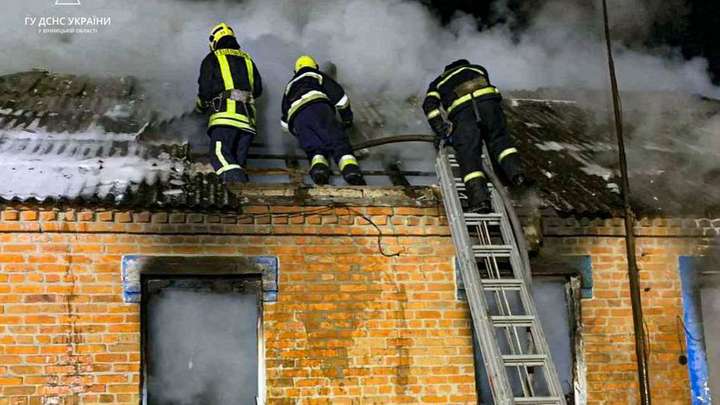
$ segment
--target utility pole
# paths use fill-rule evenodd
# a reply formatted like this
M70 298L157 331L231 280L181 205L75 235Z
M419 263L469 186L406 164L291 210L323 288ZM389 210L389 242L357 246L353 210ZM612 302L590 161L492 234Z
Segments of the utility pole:
M618 146L620 168L622 180L622 193L624 205L625 235L629 282L633 319L639 388L642 405L650 405L651 401L649 377L646 352L646 337L644 331L644 324L640 289L639 274L636 259L636 250L634 232L635 219L630 200L630 189L624 140L621 104L616 75L610 35L607 0L602 0L604 25L614 111L615 128Z

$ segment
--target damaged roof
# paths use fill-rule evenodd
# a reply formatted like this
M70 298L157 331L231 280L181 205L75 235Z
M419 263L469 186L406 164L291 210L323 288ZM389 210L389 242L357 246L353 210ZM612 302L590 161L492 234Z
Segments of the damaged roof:
M0 174L11 179L0 186L0 200L24 202L103 204L144 207L181 207L197 209L236 209L240 204L238 198L227 192L207 165L203 145L193 145L192 154L184 141L172 136L178 130L204 127L197 117L187 115L161 122L155 120L132 78L95 79L35 71L0 77ZM618 216L622 207L616 166L617 152L606 103L591 97L565 98L555 94L532 92L506 93L505 108L510 132L517 143L530 176L536 180L542 204L565 216ZM713 148L712 139L718 137L717 124L720 103L695 97L680 101L667 95L652 95L660 100L651 117L642 108L625 110L633 204L643 216L700 215L720 211L720 176L718 147ZM371 185L425 185L434 183L432 149L427 145L415 148L406 144L390 148L371 149L360 154ZM394 102L387 100L355 100L357 129L353 135L353 142L385 136L428 131L416 99ZM307 162L299 151L270 152L267 145L254 144L249 163L252 181L259 183L306 183ZM409 123L406 128L388 127L389 117ZM687 105L678 120L678 105Z

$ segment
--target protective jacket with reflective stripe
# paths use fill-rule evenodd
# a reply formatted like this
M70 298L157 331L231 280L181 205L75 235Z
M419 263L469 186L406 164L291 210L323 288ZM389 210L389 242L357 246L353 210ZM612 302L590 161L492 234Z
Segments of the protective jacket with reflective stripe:
M445 111L450 120L459 110L471 106L470 102L473 98L478 101L501 98L499 91L491 85L488 72L483 66L470 64L463 64L450 68L430 83L423 105L423 109L435 130L433 123L442 122L441 109ZM470 87L462 85L473 83ZM468 92L468 88L473 90Z
M220 125L234 127L255 132L255 112L253 103L244 103L229 99L226 94L231 90L241 90L252 94L253 98L259 98L262 93L262 80L259 72L250 55L236 47L231 46L222 48L208 54L202 62L200 75L198 80L199 88L197 104L198 110L205 112L210 111L209 128Z
M343 122L349 125L353 120L353 115L349 99L342 86L329 76L317 69L306 67L297 72L292 79L286 86L282 102L282 126L292 132L292 123L294 118L302 109L311 104L320 102L329 104L335 108L340 115Z

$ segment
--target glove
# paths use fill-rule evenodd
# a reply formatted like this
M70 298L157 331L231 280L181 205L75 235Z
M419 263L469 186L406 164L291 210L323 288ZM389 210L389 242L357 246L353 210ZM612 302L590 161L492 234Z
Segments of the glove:
M204 114L207 112L208 108L207 103L203 101L199 98L197 98L195 106L195 109L192 111L196 114L201 115L199 114Z
M443 120L438 119L438 120L429 122L431 127L436 136L443 137L447 137L451 131L451 124Z

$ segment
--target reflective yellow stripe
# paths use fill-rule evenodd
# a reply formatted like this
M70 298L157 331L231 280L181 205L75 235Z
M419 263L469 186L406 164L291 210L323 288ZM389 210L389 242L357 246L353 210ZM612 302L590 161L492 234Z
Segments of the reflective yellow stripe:
M518 150L516 148L512 147L507 149L506 149L499 154L498 157L498 162L500 162L506 157L512 154L517 153L518 153Z
M225 112L219 112L221 113L216 113L210 116L209 125L210 127L218 125L225 125L239 128L248 130L255 133L255 128L246 116L242 114L233 113Z
M347 95L343 95L343 97L337 102L335 106L339 109L343 109L347 108L350 104L349 97L348 99Z
M234 127L246 130L254 133L256 131L254 127L248 124L239 122L238 121L225 118L219 118L210 121L210 127L217 126L221 125Z
M220 66L221 74L224 84L225 90L230 90L234 89L234 83L228 60L225 52L216 52L215 54L218 60ZM227 108L227 112L232 114L236 113L236 103L234 100L226 99Z
M219 175L227 171L234 169L242 169L241 165L235 164L230 164L225 158L222 153L222 142L216 140L215 145L215 153L222 167L216 171L216 174Z
M218 175L220 175L223 173L230 170L238 169L242 170L242 167L239 165L235 164L231 164L223 167L216 171L217 176Z
M296 77L292 80L286 85L285 94L288 94L293 84L299 80L307 77L311 77L317 79L320 85L322 85L323 78L320 74L312 72L306 72Z
M341 171L348 165L354 165L359 166L357 159L352 155L346 155L342 156L338 163L338 166Z
M481 171L476 171L468 174L463 178L463 182L466 183L471 180L477 178L485 178L485 174Z
M311 167L313 167L318 164L321 164L329 167L329 163L327 159L322 155L315 155L312 160L311 163Z
M485 77L485 73L480 70L475 68L464 66L465 67L460 67L448 74L440 83L438 83L436 87L439 88L451 78L457 74L463 71L468 70L474 71L480 74L484 77Z
M438 109L437 109L430 111L427 115L428 119L431 119L436 117L440 115L440 110Z
M439 93L440 92L434 91L430 91L432 92L428 92L426 96L429 97L434 97L440 99L441 97Z
M474 97L478 97L489 94L501 94L497 88L491 86L481 89L477 90L471 94L468 94L455 100L447 110L448 114L449 113L462 104L470 100Z
M304 105L312 101L322 99L329 100L327 96L323 93L317 90L313 90L308 92L304 94L297 100L293 102L288 112L288 120L292 119L295 113Z
M230 90L234 89L234 83L231 72L227 57L225 52L216 51L215 54L218 60L220 66L222 78L224 83L225 90Z
M248 57L246 58L245 59L246 67L248 75L248 80L250 87L250 92L252 93L254 89L254 72L252 60Z

